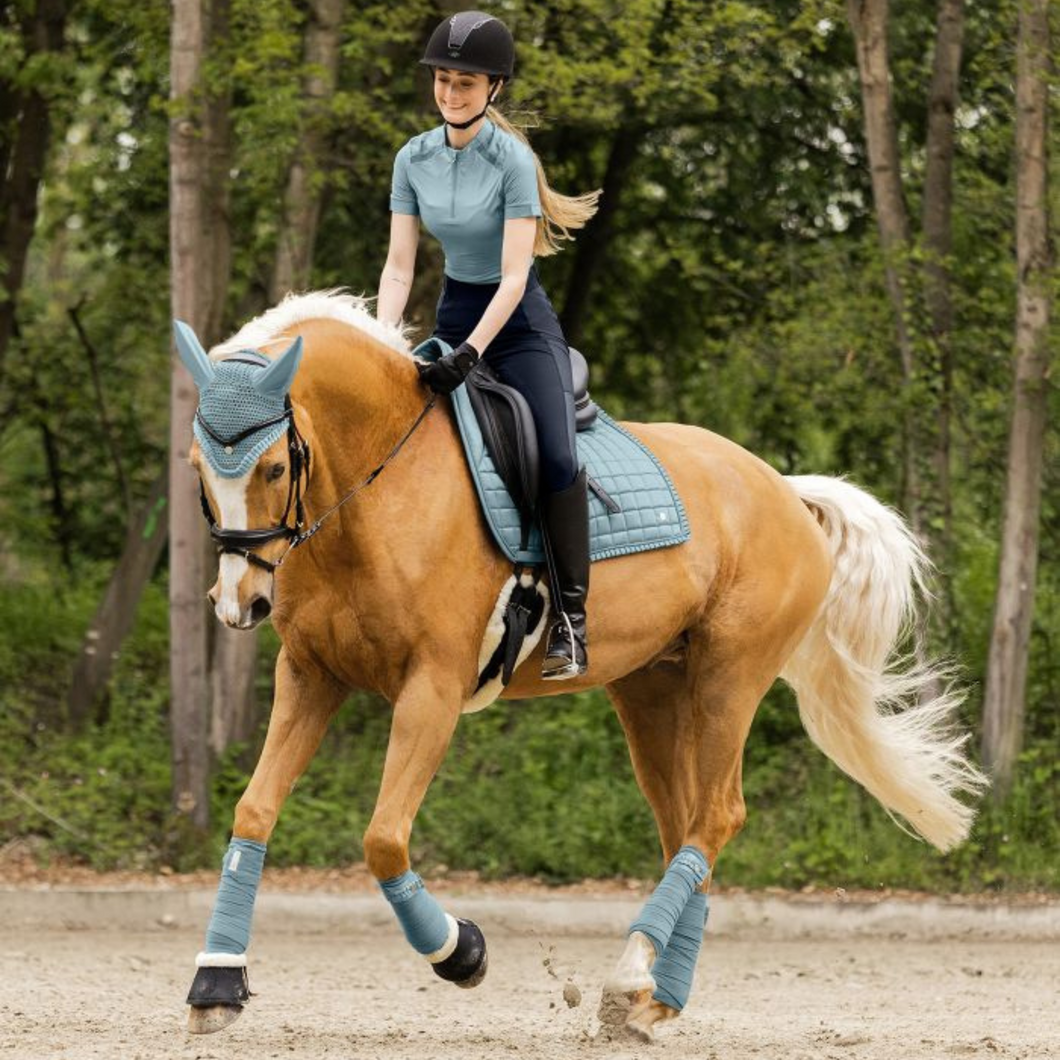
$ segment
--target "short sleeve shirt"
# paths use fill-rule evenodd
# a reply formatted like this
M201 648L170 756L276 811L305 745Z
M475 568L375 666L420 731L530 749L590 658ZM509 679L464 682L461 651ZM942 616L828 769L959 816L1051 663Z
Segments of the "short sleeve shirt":
M499 283L505 219L541 216L535 159L529 146L486 119L474 140L458 151L447 144L444 125L413 138L402 147L395 159L390 205L393 212L420 216L429 232L441 242L445 257L445 273L454 279L472 283Z

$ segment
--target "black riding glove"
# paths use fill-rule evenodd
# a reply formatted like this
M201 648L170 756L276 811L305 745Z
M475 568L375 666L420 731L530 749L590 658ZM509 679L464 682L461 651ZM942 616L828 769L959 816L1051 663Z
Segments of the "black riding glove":
M421 380L437 394L449 394L461 385L479 358L479 353L470 343L464 342L452 352L430 363L417 362L416 366Z

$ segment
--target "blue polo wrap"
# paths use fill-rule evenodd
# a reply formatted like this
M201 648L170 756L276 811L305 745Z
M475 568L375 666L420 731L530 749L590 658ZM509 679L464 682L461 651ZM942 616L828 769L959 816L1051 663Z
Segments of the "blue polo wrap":
M379 882L381 889L393 908L408 940L414 949L422 955L427 956L441 950L449 937L449 923L441 906L427 890L421 878L411 869L399 876Z
M205 948L208 953L244 954L249 944L254 903L263 868L266 846L255 841L233 838L224 857L221 878L213 911L207 931Z
M643 908L640 914L630 927L629 932L640 931L650 939L658 956L662 954L690 898L709 875L709 865L703 853L695 846L683 846L671 861L664 876Z
M698 891L691 895L675 926L665 949L652 966L651 973L656 983L653 999L662 1002L678 1011L682 1010L688 999L703 938L706 921L709 911L708 895Z

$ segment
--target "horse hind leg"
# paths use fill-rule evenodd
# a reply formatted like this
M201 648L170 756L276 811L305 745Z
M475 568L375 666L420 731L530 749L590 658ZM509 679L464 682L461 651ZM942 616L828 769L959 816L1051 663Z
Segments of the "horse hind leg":
M626 734L636 779L654 813L665 859L668 864L681 848L693 807L695 794L689 745L693 733L695 714L686 660L659 663L607 686L607 691ZM626 947L605 983L598 1013L602 1029L624 1028L643 1038L652 1038L651 1025L664 1015L675 1016L678 1011L670 1007L656 1014L658 1003L653 998L658 986L651 970L657 963L658 937L655 942L634 926L627 939Z
M668 866L685 846L706 858L708 873L694 891L704 897L698 902L690 902L673 927L675 933L662 950L634 925L615 970L605 983L600 1012L602 1026L620 1026L642 1040L653 1040L655 1024L679 1016L691 985L691 976L702 935L711 870L722 848L740 831L746 816L742 792L742 752L756 707L775 675L765 678L757 665L738 662L722 667L706 666L693 639L688 660L681 663L665 663L639 671L606 688L625 731L638 784L652 808ZM652 973L663 966L678 972L679 990L662 989Z

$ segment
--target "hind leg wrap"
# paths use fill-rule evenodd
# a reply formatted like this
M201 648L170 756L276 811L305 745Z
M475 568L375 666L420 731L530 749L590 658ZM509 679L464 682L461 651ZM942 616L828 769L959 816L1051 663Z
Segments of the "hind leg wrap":
M709 865L705 856L698 848L688 845L682 847L671 861L663 878L629 929L629 933L640 932L650 940L658 957L664 952L672 934L690 898L699 888L709 874Z
M709 907L707 894L697 891L690 896L674 927L665 949L652 966L651 973L657 985L652 997L678 1011L682 1010L688 999L701 946Z

